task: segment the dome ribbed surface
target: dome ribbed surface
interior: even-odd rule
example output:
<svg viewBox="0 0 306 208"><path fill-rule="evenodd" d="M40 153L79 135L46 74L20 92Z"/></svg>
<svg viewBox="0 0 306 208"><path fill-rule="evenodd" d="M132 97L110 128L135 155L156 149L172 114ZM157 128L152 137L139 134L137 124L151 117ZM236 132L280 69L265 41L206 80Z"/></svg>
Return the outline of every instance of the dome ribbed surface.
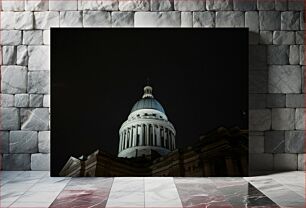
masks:
<svg viewBox="0 0 306 208"><path fill-rule="evenodd" d="M147 98L143 98L136 102L131 111L131 113L137 110L144 109L154 109L159 111L165 114L165 112L161 104L155 99L150 97L145 97Z"/></svg>

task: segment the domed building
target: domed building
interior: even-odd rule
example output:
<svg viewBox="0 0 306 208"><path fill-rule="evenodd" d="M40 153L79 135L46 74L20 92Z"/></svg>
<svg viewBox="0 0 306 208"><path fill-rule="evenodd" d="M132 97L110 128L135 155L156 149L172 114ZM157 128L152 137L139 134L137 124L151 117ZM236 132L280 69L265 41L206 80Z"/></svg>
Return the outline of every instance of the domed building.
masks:
<svg viewBox="0 0 306 208"><path fill-rule="evenodd" d="M127 120L123 123L119 131L120 138L119 143L118 157L129 158L138 157L149 156L153 154L165 155L172 151L172 150L176 149L175 141L175 137L176 133L174 126L169 122L164 109L160 103L155 99L152 93L152 87L147 85L144 89L144 93L141 99L135 103L129 115Z"/></svg>

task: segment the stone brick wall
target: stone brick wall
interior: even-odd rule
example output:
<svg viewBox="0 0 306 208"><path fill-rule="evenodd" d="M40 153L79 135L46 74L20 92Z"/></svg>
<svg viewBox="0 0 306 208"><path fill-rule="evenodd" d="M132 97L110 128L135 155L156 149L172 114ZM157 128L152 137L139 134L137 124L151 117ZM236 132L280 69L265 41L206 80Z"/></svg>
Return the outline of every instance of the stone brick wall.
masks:
<svg viewBox="0 0 306 208"><path fill-rule="evenodd" d="M125 0L3 0L1 15L1 49L2 53L1 68L1 153L3 170L44 170L49 169L50 132L49 117L50 98L49 61L50 27L202 27L248 27L250 31L249 85L250 109L250 168L254 173L258 171L285 170L300 170L304 169L304 98L304 4L302 0Z"/></svg>

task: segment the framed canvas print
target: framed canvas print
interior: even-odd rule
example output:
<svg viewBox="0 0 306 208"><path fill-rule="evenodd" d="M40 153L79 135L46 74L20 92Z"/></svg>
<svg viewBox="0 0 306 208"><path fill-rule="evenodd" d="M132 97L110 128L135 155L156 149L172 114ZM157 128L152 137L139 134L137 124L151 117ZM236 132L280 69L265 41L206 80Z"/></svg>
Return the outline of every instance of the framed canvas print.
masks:
<svg viewBox="0 0 306 208"><path fill-rule="evenodd" d="M207 29L155 28L51 28L51 176L102 176L106 177L121 176L185 176L189 177L210 176L246 176L248 172L248 29L244 28L235 29L223 28Z"/></svg>

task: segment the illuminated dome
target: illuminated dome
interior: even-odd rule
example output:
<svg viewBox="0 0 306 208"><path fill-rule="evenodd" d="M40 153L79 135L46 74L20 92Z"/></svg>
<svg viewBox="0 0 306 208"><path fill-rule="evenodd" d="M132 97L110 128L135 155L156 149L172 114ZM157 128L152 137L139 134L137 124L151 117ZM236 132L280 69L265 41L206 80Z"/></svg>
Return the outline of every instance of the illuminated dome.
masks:
<svg viewBox="0 0 306 208"><path fill-rule="evenodd" d="M144 93L141 99L135 103L129 115L127 120L122 125L119 131L119 136L120 134L118 157L140 157L144 156L151 155L153 151L161 155L165 155L167 154L176 148L175 143L175 135L176 133L173 125L169 122L164 109L160 103L153 97L151 85L144 88Z"/></svg>

